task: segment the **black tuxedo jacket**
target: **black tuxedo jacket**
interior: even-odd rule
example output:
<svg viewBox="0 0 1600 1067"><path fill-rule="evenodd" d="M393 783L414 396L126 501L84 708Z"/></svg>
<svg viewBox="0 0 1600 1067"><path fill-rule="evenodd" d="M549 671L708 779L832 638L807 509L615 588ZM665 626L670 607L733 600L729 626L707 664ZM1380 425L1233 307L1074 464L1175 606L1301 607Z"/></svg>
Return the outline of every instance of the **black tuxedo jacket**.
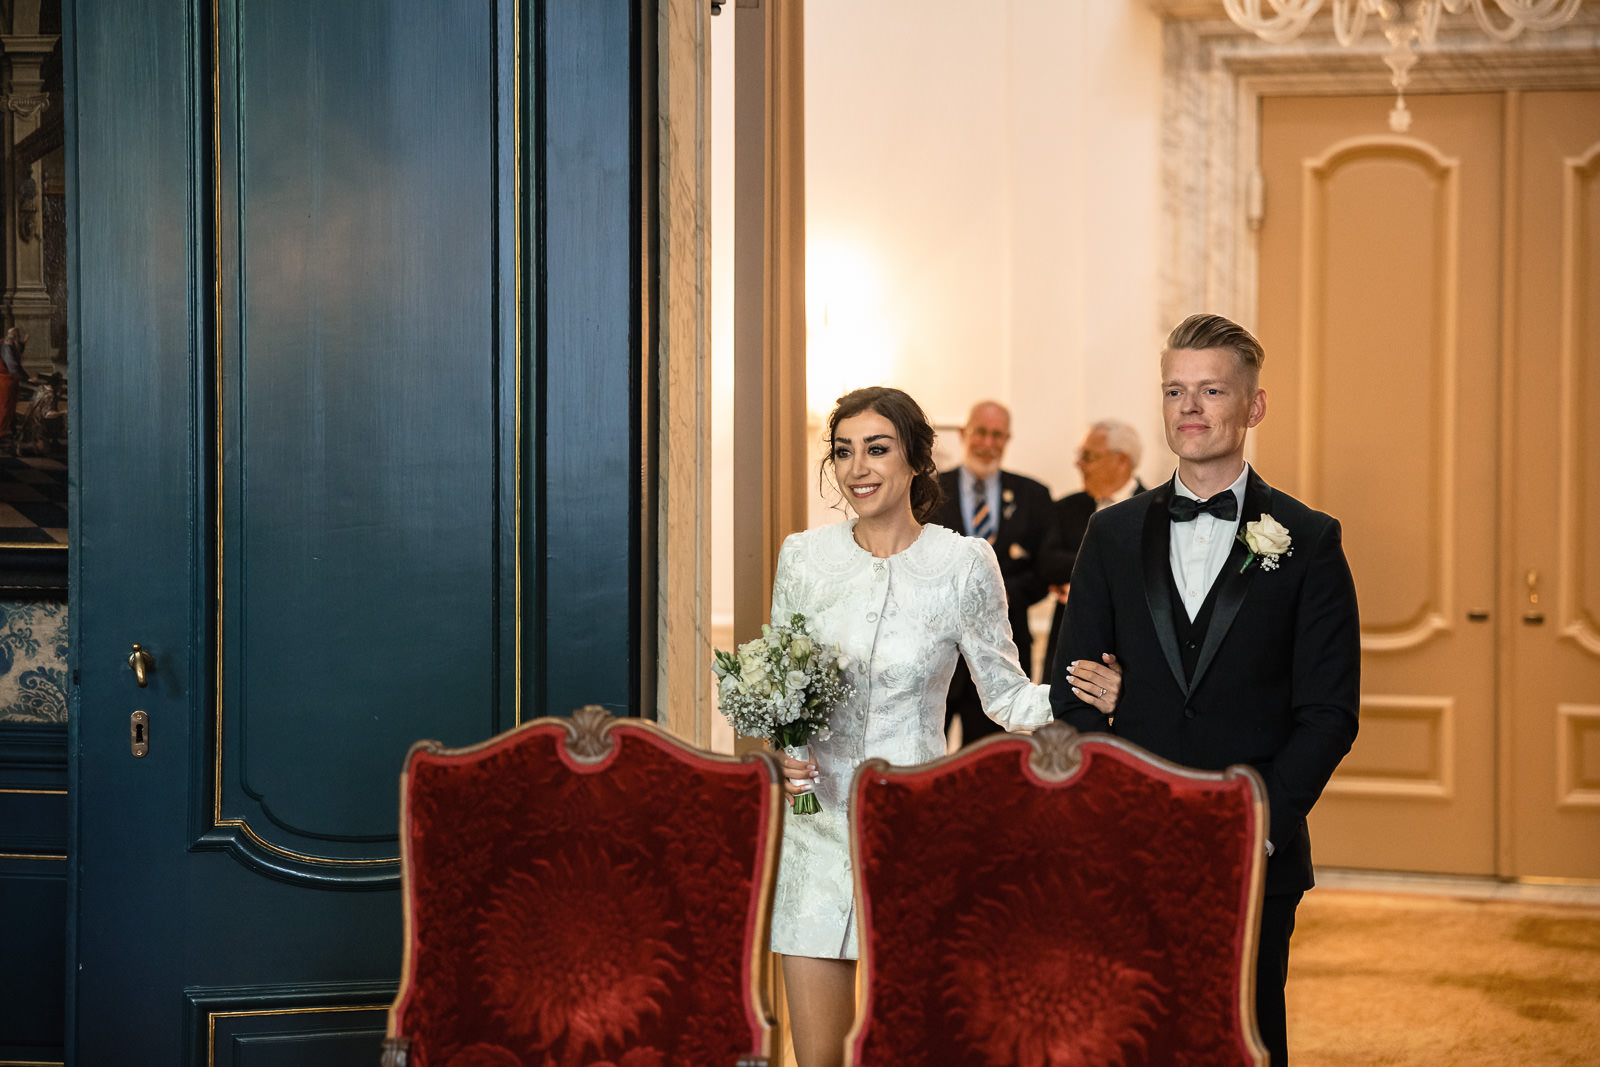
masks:
<svg viewBox="0 0 1600 1067"><path fill-rule="evenodd" d="M1037 571L1040 554L1051 523L1052 498L1047 487L1034 479L1003 470L1000 474L1001 508L993 546L1003 578L1013 639L1017 646L1022 670L1031 674L1032 658L1031 637L1027 620L1027 609L1048 594L1048 586ZM962 512L959 485L959 467L940 474L942 494L940 506L931 520L961 534L968 534Z"/></svg>
<svg viewBox="0 0 1600 1067"><path fill-rule="evenodd" d="M1257 559L1244 569L1247 551L1238 540L1216 581L1213 615L1191 679L1184 676L1171 588L1169 501L1172 482L1101 511L1092 517L1074 569L1058 661L1053 667L1051 700L1056 715L1081 731L1106 731L1106 719L1071 693L1064 669L1074 659L1097 659L1102 652L1114 652L1125 671L1112 732L1174 762L1211 771L1246 762L1260 771L1267 787L1273 855L1267 866L1267 893L1301 892L1313 884L1306 816L1357 734L1360 652L1356 596L1337 521L1270 487L1252 470L1247 483L1241 525L1269 513L1290 532L1292 553L1269 571Z"/></svg>

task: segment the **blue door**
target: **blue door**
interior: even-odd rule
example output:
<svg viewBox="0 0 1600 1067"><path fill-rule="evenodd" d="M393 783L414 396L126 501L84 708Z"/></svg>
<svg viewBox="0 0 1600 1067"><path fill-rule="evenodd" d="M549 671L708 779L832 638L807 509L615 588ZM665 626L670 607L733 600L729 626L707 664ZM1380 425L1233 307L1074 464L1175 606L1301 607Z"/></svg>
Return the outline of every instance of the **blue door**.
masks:
<svg viewBox="0 0 1600 1067"><path fill-rule="evenodd" d="M551 5L523 0L76 0L65 15L73 336L71 614L77 699L71 721L72 841L67 1053L76 1064L374 1064L400 961L396 779L408 744L424 736L459 745L582 703L636 707L640 676L640 492L648 398L642 397L641 136L639 60L645 4L617 0Z"/></svg>

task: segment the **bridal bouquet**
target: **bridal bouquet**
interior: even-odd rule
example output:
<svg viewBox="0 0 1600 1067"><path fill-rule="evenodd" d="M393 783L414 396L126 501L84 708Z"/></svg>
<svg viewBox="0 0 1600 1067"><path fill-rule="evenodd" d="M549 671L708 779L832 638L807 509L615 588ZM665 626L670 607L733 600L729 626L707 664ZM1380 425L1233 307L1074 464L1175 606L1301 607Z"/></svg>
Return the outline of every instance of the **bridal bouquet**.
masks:
<svg viewBox="0 0 1600 1067"><path fill-rule="evenodd" d="M793 758L807 760L809 741L827 739L829 714L854 691L845 674L850 660L835 647L818 643L804 614L793 613L787 625L762 625L762 636L738 646L733 652L715 650L713 669L718 678L719 708L738 734L766 740L783 749ZM811 814L821 810L814 793L808 792L795 798L794 813Z"/></svg>

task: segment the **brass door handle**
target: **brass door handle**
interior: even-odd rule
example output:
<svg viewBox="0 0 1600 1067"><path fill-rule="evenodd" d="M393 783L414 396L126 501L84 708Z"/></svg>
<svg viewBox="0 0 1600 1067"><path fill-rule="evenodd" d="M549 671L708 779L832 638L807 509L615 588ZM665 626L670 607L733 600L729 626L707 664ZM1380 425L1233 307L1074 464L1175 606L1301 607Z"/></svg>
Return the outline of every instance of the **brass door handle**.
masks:
<svg viewBox="0 0 1600 1067"><path fill-rule="evenodd" d="M129 665L135 673L137 685L142 688L146 687L148 683L148 673L154 669L154 660L150 653L144 650L139 643L135 643L131 646L133 650L128 660Z"/></svg>

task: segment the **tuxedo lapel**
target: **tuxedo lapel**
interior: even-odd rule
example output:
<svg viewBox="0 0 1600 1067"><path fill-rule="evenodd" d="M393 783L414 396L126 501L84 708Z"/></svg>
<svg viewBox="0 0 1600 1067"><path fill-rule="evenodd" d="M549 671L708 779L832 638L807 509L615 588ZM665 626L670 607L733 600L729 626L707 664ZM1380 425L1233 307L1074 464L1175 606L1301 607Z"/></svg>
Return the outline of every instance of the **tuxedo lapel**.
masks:
<svg viewBox="0 0 1600 1067"><path fill-rule="evenodd" d="M1188 690L1183 669L1168 587L1171 570L1170 553L1171 523L1167 510L1167 502L1173 492L1170 480L1150 493L1141 539L1142 569L1146 599L1156 633L1166 660L1181 689Z"/></svg>
<svg viewBox="0 0 1600 1067"><path fill-rule="evenodd" d="M1260 570L1259 562L1255 562L1247 569L1243 569L1249 550L1236 538L1217 581L1217 595L1210 624L1196 663L1194 675L1188 686L1189 693L1196 689L1239 612L1255 573ZM1245 488L1243 508L1240 517L1240 532L1247 522L1258 521L1261 515L1270 512L1272 490L1252 468Z"/></svg>

